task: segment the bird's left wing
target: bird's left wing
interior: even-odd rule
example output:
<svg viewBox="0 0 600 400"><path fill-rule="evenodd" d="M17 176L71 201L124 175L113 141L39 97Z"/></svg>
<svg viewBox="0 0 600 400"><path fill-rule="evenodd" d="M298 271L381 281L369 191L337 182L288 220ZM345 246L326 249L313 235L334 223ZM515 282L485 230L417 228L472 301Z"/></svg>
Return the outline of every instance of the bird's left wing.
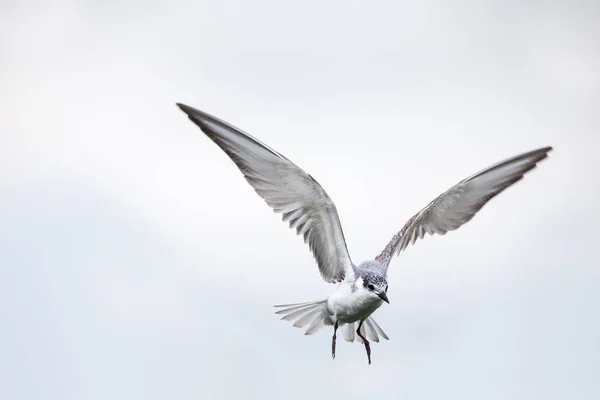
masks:
<svg viewBox="0 0 600 400"><path fill-rule="evenodd" d="M197 126L227 154L238 167L248 182L275 212L283 214L283 221L289 221L290 228L295 228L298 234L302 234L317 262L321 274L324 280L331 283L342 281L345 277L350 279L354 272L335 205L320 184L304 171L283 156L237 128L208 114L182 104L177 104Z"/></svg>
<svg viewBox="0 0 600 400"><path fill-rule="evenodd" d="M417 239L424 237L425 233L443 235L447 232L454 230L471 220L476 213L490 200L510 186L523 178L524 174L536 167L536 164L547 157L552 148L545 147L519 155L491 166L480 172L463 180L439 196L410 219L399 232L395 235L382 252L375 259L387 268L392 257L402 251L410 244L414 244Z"/></svg>

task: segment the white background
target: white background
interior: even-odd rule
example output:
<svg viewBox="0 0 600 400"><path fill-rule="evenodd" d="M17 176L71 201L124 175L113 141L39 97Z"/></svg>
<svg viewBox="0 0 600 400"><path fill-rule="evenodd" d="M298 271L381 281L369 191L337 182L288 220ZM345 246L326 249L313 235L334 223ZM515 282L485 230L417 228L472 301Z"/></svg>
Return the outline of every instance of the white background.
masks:
<svg viewBox="0 0 600 400"><path fill-rule="evenodd" d="M308 398L507 399L600 399L599 243L600 13L599 2L426 1L422 2L334 1L327 2L239 1L1 1L0 5L0 399L304 399ZM267 143L313 175L335 200L353 261L374 258L410 216L455 182L497 161L541 146L554 145L552 156L519 183L489 203L468 225L443 237L427 237L392 262L389 300L374 316L392 340L373 345L373 364L368 367L363 346L339 342L336 360L330 360L330 329L309 337L273 315L271 305L324 299L335 287L321 281L310 252L249 187L231 161L175 107L180 101L225 119Z"/></svg>

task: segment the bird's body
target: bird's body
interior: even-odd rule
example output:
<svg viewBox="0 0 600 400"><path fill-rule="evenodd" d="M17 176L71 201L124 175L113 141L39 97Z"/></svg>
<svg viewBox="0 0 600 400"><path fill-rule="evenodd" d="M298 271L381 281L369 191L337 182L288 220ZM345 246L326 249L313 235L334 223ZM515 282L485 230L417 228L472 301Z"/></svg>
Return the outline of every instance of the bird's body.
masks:
<svg viewBox="0 0 600 400"><path fill-rule="evenodd" d="M366 319L368 317L383 304L384 299L377 294L377 291L369 290L365 283L369 284L372 279L366 278L371 276L380 278L381 283L386 285L379 290L384 294L387 292L387 287L386 272L384 267L376 261L368 261L361 264L358 268L354 268L355 274L350 281L345 281L339 285L336 291L327 298L327 308L332 314L332 320L342 323L352 323ZM365 268L362 266L368 266L371 268Z"/></svg>
<svg viewBox="0 0 600 400"><path fill-rule="evenodd" d="M389 302L387 295L388 286L385 267L375 260L364 262L357 266L352 265L352 273L347 273L344 281L339 284L334 292L323 301L309 303L291 304L275 306L282 309L276 312L283 315L282 319L286 320L295 321L294 326L299 327L307 327L306 334L310 335L318 330L323 326L334 326L334 337L331 356L335 356L335 333L338 327L344 329L344 339L350 342L357 340L365 343L370 362L370 349L367 338L376 342L382 337L387 340L387 336L371 316L384 302Z"/></svg>
<svg viewBox="0 0 600 400"><path fill-rule="evenodd" d="M317 181L282 155L235 127L210 115L182 104L177 104L193 122L228 155L241 171L248 182L273 210L283 215L283 219L302 236L316 259L321 275L325 281L339 284L335 292L322 301L275 306L283 320L293 321L295 327L307 327L306 334L313 334L324 326L333 326L332 354L335 358L337 328L343 329L344 338L351 342L356 340L363 343L371 363L369 339L378 343L380 337L389 339L371 315L388 299L387 270L391 259L426 234L443 234L456 229L469 221L491 199L519 180L549 154L552 148L546 147L524 153L491 166L461 181L436 198L409 220L374 260L363 262L357 266L351 261L335 205Z"/></svg>
<svg viewBox="0 0 600 400"><path fill-rule="evenodd" d="M343 283L339 285L336 291L327 298L327 308L332 314L331 318L334 323L337 322L344 324L358 322L367 318L383 304L383 300L375 296L369 291L362 286L359 277L359 282L355 283Z"/></svg>
<svg viewBox="0 0 600 400"><path fill-rule="evenodd" d="M386 278L386 269L378 262L374 260L365 262L358 266L352 266L353 274L347 274L345 279L327 299L319 302L281 305L274 307L283 308L276 313L284 315L282 319L295 321L294 326L299 327L309 326L305 334L312 334L325 325L331 325L335 328L332 344L332 357L335 357L336 332L338 328L344 329L344 339L350 342L357 340L365 344L370 365L370 348L368 339L378 342L380 336L387 340L387 336L371 316L385 302L389 302L387 295L388 284Z"/></svg>

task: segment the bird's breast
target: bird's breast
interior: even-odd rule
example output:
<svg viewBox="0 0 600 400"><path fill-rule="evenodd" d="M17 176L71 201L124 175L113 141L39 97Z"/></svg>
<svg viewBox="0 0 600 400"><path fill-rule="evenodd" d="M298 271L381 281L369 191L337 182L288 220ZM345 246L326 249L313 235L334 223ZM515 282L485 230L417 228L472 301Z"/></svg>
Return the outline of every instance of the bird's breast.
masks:
<svg viewBox="0 0 600 400"><path fill-rule="evenodd" d="M350 323L365 319L381 306L382 300L378 297L374 296L370 293L363 290L358 290L354 291L338 291L328 298L328 306L335 316L337 321L345 323Z"/></svg>

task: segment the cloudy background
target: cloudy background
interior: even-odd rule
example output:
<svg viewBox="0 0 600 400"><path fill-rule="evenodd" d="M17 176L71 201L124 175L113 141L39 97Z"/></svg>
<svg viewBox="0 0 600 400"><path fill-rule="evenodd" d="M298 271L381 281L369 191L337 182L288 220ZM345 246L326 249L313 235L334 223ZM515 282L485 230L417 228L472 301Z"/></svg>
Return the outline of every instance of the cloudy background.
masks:
<svg viewBox="0 0 600 400"><path fill-rule="evenodd" d="M599 243L600 3L593 1L328 2L234 1L3 1L0 9L0 399L195 399L288 398L531 399L600 399ZM375 316L392 340L373 345L373 364L368 367L362 346L340 342L335 362L330 359L330 329L310 337L273 315L271 305L323 299L335 288L321 281L310 252L249 187L229 159L173 105L180 101L214 114L255 135L311 173L335 200L354 261L375 257L409 217L450 185L498 160L548 144L556 151L523 181L492 201L470 224L444 237L427 237L394 261L390 270L390 301Z"/></svg>

